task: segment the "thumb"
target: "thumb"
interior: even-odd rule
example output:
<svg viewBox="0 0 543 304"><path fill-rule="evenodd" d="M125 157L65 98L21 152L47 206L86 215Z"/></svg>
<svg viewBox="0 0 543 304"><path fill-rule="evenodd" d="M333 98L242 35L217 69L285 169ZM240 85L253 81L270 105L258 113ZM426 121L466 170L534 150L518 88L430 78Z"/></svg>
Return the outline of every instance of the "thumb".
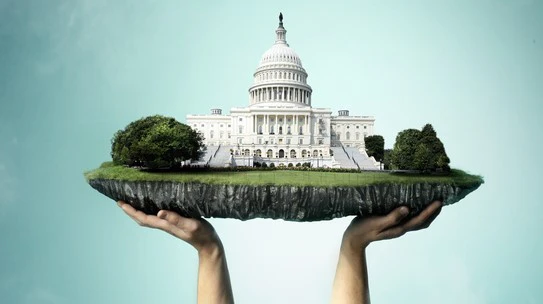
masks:
<svg viewBox="0 0 543 304"><path fill-rule="evenodd" d="M182 218L175 212L164 210L160 210L157 214L157 216L161 219L168 221L169 223L173 225L177 225L181 220Z"/></svg>
<svg viewBox="0 0 543 304"><path fill-rule="evenodd" d="M406 206L402 206L397 208L392 211L387 215L384 217L380 228L383 230L387 229L393 226L397 225L409 214L409 210Z"/></svg>

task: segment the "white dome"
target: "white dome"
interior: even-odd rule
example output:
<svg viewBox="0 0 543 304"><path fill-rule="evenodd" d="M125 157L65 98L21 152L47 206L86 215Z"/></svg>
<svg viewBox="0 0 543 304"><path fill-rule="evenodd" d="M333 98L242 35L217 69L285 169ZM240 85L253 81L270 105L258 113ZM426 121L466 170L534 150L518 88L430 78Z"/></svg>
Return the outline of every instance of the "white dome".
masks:
<svg viewBox="0 0 543 304"><path fill-rule="evenodd" d="M275 106L270 104L275 102L297 104L303 106L311 106L311 97L312 89L307 83L307 74L298 55L288 44L286 40L286 30L283 26L282 19L282 14L280 14L279 22L279 26L276 31L276 38L275 42L262 56L258 67L253 75L254 79L253 85L249 88L250 102L251 105L264 103L268 106Z"/></svg>
<svg viewBox="0 0 543 304"><path fill-rule="evenodd" d="M297 53L285 43L276 43L262 55L259 66L264 66L264 65L285 63L290 64L294 64L302 67L302 63Z"/></svg>

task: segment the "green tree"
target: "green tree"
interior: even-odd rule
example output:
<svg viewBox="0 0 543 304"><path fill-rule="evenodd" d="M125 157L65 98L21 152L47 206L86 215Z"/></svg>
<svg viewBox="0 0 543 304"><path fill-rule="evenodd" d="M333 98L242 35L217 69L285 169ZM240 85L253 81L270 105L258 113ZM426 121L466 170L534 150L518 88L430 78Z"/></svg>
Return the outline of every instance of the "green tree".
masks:
<svg viewBox="0 0 543 304"><path fill-rule="evenodd" d="M413 170L420 170L426 172L439 170L444 171L450 171L449 165L450 161L445 151L444 145L438 137L436 132L431 124L426 124L421 131L414 129L408 129L401 132L397 136L395 145L390 158L392 169Z"/></svg>
<svg viewBox="0 0 543 304"><path fill-rule="evenodd" d="M421 142L417 147L417 148L414 155L413 165L412 169L419 170L426 172L432 170L432 157L431 152L427 145Z"/></svg>
<svg viewBox="0 0 543 304"><path fill-rule="evenodd" d="M413 169L414 161L414 156L420 140L421 131L414 129L407 129L398 133L391 156L391 165L392 169L408 170Z"/></svg>
<svg viewBox="0 0 543 304"><path fill-rule="evenodd" d="M392 149L385 149L384 151L383 162L384 170L389 170L392 168L391 165L391 159Z"/></svg>
<svg viewBox="0 0 543 304"><path fill-rule="evenodd" d="M384 154L384 139L382 136L378 135L371 135L373 136L368 136L364 138L366 151L369 157L373 156L376 160L380 162L383 160Z"/></svg>
<svg viewBox="0 0 543 304"><path fill-rule="evenodd" d="M132 166L137 165L141 165L153 169L166 167L171 168L179 166L182 161L193 159L197 160L201 157L205 148L201 134L195 131L188 126L177 121L173 118L159 115L155 115L140 119L131 123L123 130L116 132L112 140L112 150L111 155L114 163Z"/></svg>

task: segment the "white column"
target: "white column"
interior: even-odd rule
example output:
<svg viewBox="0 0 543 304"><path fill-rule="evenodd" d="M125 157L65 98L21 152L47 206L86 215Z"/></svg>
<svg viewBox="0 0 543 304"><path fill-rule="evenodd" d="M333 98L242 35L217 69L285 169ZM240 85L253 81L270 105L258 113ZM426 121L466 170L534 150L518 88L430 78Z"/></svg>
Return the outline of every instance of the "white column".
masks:
<svg viewBox="0 0 543 304"><path fill-rule="evenodd" d="M298 135L298 115L294 115L294 119L293 117L294 121L293 125L294 127L294 132L291 133ZM296 144L298 144L297 142Z"/></svg>

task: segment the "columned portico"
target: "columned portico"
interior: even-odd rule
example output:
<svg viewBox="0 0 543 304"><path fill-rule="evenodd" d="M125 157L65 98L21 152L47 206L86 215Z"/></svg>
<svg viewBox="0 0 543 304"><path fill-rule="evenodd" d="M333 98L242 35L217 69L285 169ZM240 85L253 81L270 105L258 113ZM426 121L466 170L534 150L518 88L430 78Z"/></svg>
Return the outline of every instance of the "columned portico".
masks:
<svg viewBox="0 0 543 304"><path fill-rule="evenodd" d="M214 154L223 155L227 164L244 166L260 163L288 166L295 166L309 163L313 166L339 167L339 162L332 154L339 146L364 148L364 137L373 134L374 117L364 116L348 116L348 111L341 111L338 117L332 116L332 109L312 107L312 87L307 83L308 74L303 66L300 58L287 42L286 37L287 32L281 19L275 32L276 36L275 42L262 56L259 64L253 75L254 80L248 91L249 107L232 108L229 115L223 115L219 109L212 110L212 115L187 115L187 122L190 126L203 134L205 143ZM215 149L211 146L221 146Z"/></svg>

